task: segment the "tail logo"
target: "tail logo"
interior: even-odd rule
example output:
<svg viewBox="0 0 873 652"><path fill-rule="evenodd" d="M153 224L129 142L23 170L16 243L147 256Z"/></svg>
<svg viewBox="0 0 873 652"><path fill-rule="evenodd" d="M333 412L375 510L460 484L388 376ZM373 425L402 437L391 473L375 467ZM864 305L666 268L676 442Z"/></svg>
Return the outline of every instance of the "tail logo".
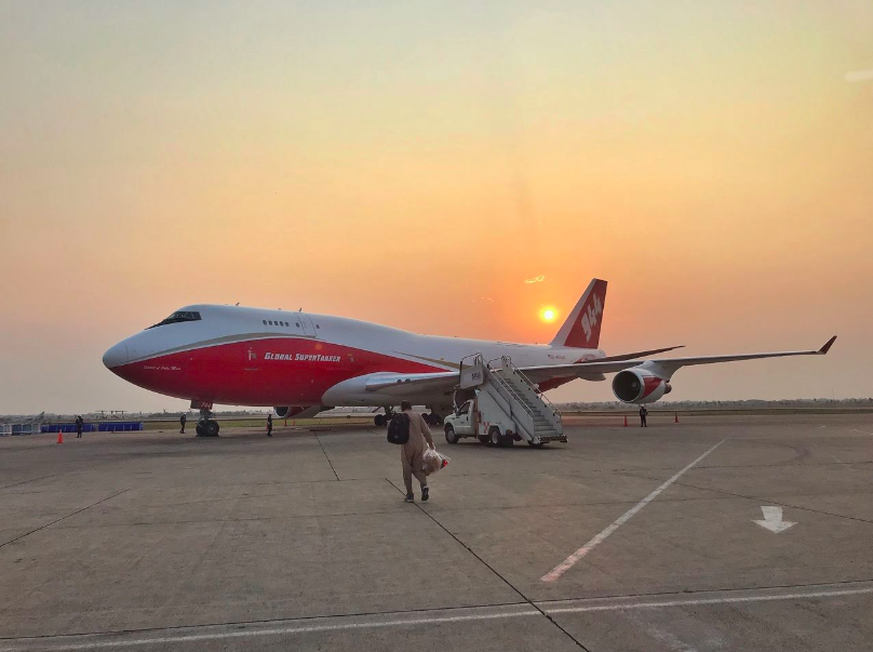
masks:
<svg viewBox="0 0 873 652"><path fill-rule="evenodd" d="M586 310L582 311L580 322L585 335L586 341L590 341L592 337L594 328L598 323L598 321L603 312L603 306L598 294L593 294L593 305L590 304L586 306Z"/></svg>

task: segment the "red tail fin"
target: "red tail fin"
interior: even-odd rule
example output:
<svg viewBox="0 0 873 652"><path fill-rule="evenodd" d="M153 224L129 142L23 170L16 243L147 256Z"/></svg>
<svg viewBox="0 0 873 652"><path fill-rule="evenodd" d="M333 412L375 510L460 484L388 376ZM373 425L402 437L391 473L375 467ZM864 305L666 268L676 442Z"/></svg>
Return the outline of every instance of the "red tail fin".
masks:
<svg viewBox="0 0 873 652"><path fill-rule="evenodd" d="M551 343L552 346L562 346L582 348L598 348L607 287L607 281L593 278L588 287L560 329Z"/></svg>

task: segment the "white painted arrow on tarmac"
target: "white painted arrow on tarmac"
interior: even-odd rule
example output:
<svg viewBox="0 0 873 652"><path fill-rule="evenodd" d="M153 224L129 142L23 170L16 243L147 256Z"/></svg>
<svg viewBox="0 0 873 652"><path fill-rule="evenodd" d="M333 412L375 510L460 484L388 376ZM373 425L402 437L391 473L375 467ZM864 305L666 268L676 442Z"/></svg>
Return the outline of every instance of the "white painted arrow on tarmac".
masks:
<svg viewBox="0 0 873 652"><path fill-rule="evenodd" d="M797 522L783 521L783 508L779 506L762 506L761 508L764 518L763 520L754 520L754 523L774 533L780 533L788 529L797 524Z"/></svg>

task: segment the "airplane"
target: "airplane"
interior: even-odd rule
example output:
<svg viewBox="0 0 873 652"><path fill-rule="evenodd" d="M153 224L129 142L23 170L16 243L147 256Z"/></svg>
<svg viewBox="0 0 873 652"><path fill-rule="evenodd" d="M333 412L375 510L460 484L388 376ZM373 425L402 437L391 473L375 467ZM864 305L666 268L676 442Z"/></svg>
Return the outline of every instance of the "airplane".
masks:
<svg viewBox="0 0 873 652"><path fill-rule="evenodd" d="M462 361L475 353L490 361L506 356L542 393L576 379L604 381L607 374L615 373L611 386L617 399L628 404L654 403L672 390L671 380L676 371L685 366L768 358L827 354L837 337L833 336L820 349L758 353L648 359L682 347L673 346L607 356L599 345L608 282L594 278L549 345L532 345L424 335L343 317L222 305L190 305L173 312L169 317L111 347L103 356L105 366L124 380L154 392L191 401L191 407L201 409L197 433L215 437L220 429L211 412L214 403L274 407L280 417L304 418L337 406L368 406L386 411L375 416L375 425L384 425L402 399L430 408L429 421L435 424L452 409Z"/></svg>

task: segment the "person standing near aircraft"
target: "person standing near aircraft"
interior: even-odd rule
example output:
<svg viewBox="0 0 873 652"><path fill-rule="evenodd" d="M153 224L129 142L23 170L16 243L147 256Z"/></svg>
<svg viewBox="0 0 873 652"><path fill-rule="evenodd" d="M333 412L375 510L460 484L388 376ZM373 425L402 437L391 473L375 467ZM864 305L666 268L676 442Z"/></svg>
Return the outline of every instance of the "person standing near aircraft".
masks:
<svg viewBox="0 0 873 652"><path fill-rule="evenodd" d="M81 415L77 415L75 421L75 425L77 434L77 438L81 438L82 436L84 423L83 419Z"/></svg>
<svg viewBox="0 0 873 652"><path fill-rule="evenodd" d="M648 411L645 405L640 405L639 412L640 419L641 423L641 427L647 427L647 415Z"/></svg>
<svg viewBox="0 0 873 652"><path fill-rule="evenodd" d="M185 433L185 429L187 418L186 414L183 413L180 417L180 424L181 428L180 430L180 434L184 434Z"/></svg>
<svg viewBox="0 0 873 652"><path fill-rule="evenodd" d="M272 415L273 414L268 414L267 423L267 435L268 437L272 437L273 422Z"/></svg>
<svg viewBox="0 0 873 652"><path fill-rule="evenodd" d="M412 404L408 401L402 401L400 405L402 415L407 417L409 429L409 437L407 442L401 446L401 457L404 483L406 492L405 502L414 502L414 496L412 488L412 476L414 475L421 487L421 498L423 502L429 500L429 489L427 485L427 478L423 470L423 457L425 450L425 441L430 449L435 447L429 427L422 415L412 410Z"/></svg>

